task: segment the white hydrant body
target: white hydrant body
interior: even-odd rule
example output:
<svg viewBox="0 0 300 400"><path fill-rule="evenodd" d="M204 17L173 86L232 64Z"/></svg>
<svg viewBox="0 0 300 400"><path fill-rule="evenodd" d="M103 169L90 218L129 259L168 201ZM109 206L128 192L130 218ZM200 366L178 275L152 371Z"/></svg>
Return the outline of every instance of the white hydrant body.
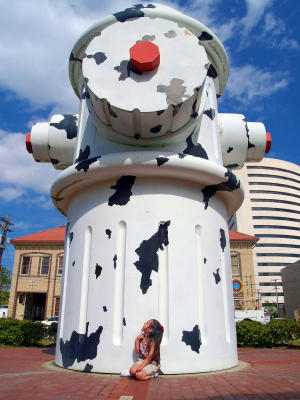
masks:
<svg viewBox="0 0 300 400"><path fill-rule="evenodd" d="M229 168L241 167L247 159L262 159L266 145L266 133L262 124L252 123L250 130L243 116L218 116L217 96L221 95L227 81L228 67L225 50L213 33L202 24L168 7L150 4L133 6L94 25L75 45L70 58L70 76L74 90L81 99L80 116L54 116L49 124L36 124L26 144L37 161L51 161L56 168L64 169L53 184L51 192L54 204L67 218L63 285L55 363L66 368L96 372L118 373L135 362L134 341L145 321L155 317L165 328L161 349L161 369L164 373L177 374L221 370L237 365L237 357L228 230L227 221L242 203L243 193L240 183ZM231 135L231 120L236 121ZM133 55L135 50L144 54Z"/></svg>

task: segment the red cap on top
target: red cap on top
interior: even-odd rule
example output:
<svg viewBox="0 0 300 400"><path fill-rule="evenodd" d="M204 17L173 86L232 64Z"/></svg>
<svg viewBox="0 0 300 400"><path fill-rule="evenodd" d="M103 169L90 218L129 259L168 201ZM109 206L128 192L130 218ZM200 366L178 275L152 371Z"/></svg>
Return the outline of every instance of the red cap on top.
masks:
<svg viewBox="0 0 300 400"><path fill-rule="evenodd" d="M160 54L158 46L153 43L149 41L144 41L135 43L130 49L130 55L132 68L140 72L151 71L155 69L160 63Z"/></svg>
<svg viewBox="0 0 300 400"><path fill-rule="evenodd" d="M29 132L26 136L26 148L28 152L29 153L31 154L32 153L31 138L31 132Z"/></svg>
<svg viewBox="0 0 300 400"><path fill-rule="evenodd" d="M272 138L270 133L268 131L266 134L266 144L265 153L268 153L270 151L272 142Z"/></svg>

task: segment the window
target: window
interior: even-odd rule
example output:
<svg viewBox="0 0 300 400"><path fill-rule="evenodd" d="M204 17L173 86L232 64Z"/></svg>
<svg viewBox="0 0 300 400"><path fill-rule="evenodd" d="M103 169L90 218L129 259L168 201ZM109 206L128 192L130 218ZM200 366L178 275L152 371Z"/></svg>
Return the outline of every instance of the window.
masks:
<svg viewBox="0 0 300 400"><path fill-rule="evenodd" d="M294 239L299 240L300 238L300 236L286 235L270 234L255 234L256 237L260 237L261 239L261 237L272 238L279 238Z"/></svg>
<svg viewBox="0 0 300 400"><path fill-rule="evenodd" d="M48 275L49 271L50 263L50 256L45 256L41 257L41 266L40 275Z"/></svg>
<svg viewBox="0 0 300 400"><path fill-rule="evenodd" d="M288 173L293 174L300 177L300 174L297 173L286 169L273 167L265 166L247 166L247 169L256 169L271 170L284 172Z"/></svg>
<svg viewBox="0 0 300 400"><path fill-rule="evenodd" d="M274 282L261 282L260 281L259 286L275 286L273 287L278 286L282 286L282 282L277 282L277 284Z"/></svg>
<svg viewBox="0 0 300 400"><path fill-rule="evenodd" d="M281 184L282 183L265 182L249 182L249 185L260 185L271 186L275 186L289 188L291 189L300 191L300 188L297 188L293 186L289 185Z"/></svg>
<svg viewBox="0 0 300 400"><path fill-rule="evenodd" d="M276 297L276 293L275 292L273 293L261 293L261 296L268 297L272 296ZM284 293L282 292L278 292L278 296L284 296Z"/></svg>
<svg viewBox="0 0 300 400"><path fill-rule="evenodd" d="M235 278L241 278L240 261L240 257L239 253L231 253L231 257L232 273L232 277Z"/></svg>
<svg viewBox="0 0 300 400"><path fill-rule="evenodd" d="M258 266L278 266L285 267L291 264L287 263L283 264L282 262L271 262L269 263L258 263Z"/></svg>
<svg viewBox="0 0 300 400"><path fill-rule="evenodd" d="M281 272L260 272L259 271L258 276L281 276Z"/></svg>
<svg viewBox="0 0 300 400"><path fill-rule="evenodd" d="M300 206L300 202L295 202L283 200L272 199L268 199L254 198L256 199L251 199L251 202L264 202L277 203L288 204L293 205Z"/></svg>
<svg viewBox="0 0 300 400"><path fill-rule="evenodd" d="M257 246L255 247L277 247L294 248L300 248L300 245L291 244L279 243L259 243L255 245Z"/></svg>
<svg viewBox="0 0 300 400"><path fill-rule="evenodd" d="M281 257L300 257L300 254L290 253L257 253L257 256L268 257L274 257L272 256Z"/></svg>
<svg viewBox="0 0 300 400"><path fill-rule="evenodd" d="M243 309L244 307L244 295L241 291L240 293L234 293L234 308L237 309Z"/></svg>
<svg viewBox="0 0 300 400"><path fill-rule="evenodd" d="M63 255L59 255L58 258L57 274L58 275L62 275L63 265Z"/></svg>
<svg viewBox="0 0 300 400"><path fill-rule="evenodd" d="M29 256L23 256L22 259L21 270L21 274L27 275L29 274L30 262L31 257Z"/></svg>
<svg viewBox="0 0 300 400"><path fill-rule="evenodd" d="M252 227L256 228L260 228L261 230L261 228L265 229L263 228L272 229L280 229L295 230L300 231L300 228L295 227L291 226L284 226L278 225L280 226L274 225L255 225Z"/></svg>
<svg viewBox="0 0 300 400"><path fill-rule="evenodd" d="M54 315L57 316L59 315L60 298L61 297L56 297L54 300Z"/></svg>
<svg viewBox="0 0 300 400"><path fill-rule="evenodd" d="M300 196L292 193L278 191L264 190L250 190L250 193L254 193L267 194L281 195L294 197L296 198L300 198Z"/></svg>
<svg viewBox="0 0 300 400"><path fill-rule="evenodd" d="M300 214L300 211L298 211L291 209L278 208L264 207L251 207L252 210L270 211L275 211L284 212Z"/></svg>
<svg viewBox="0 0 300 400"><path fill-rule="evenodd" d="M253 219L265 219L276 220L280 220L296 222L300 222L300 219L284 217L270 216L253 216Z"/></svg>
<svg viewBox="0 0 300 400"><path fill-rule="evenodd" d="M19 294L19 304L24 304L25 298L25 294Z"/></svg>
<svg viewBox="0 0 300 400"><path fill-rule="evenodd" d="M300 181L295 179L283 176L278 175L264 174L248 174L248 177L259 177L274 178L286 180L288 180L292 182L299 183L300 185Z"/></svg>

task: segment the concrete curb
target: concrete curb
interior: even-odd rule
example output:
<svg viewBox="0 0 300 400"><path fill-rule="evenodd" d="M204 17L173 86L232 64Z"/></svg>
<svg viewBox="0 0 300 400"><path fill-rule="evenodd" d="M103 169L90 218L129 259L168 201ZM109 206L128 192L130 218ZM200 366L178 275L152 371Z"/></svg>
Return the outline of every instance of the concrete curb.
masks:
<svg viewBox="0 0 300 400"><path fill-rule="evenodd" d="M251 368L253 366L248 362L239 360L237 366L224 370L208 372L197 373L183 374L178 374L166 375L168 374L159 375L160 378L169 379L181 377L187 377L204 376L224 374L238 372L242 370ZM118 374L101 373L95 372L87 372L68 369L63 368L55 364L54 360L49 360L49 361L42 363L42 367L49 370L57 372L63 372L67 373L76 374L86 375L100 377L112 377L121 376Z"/></svg>

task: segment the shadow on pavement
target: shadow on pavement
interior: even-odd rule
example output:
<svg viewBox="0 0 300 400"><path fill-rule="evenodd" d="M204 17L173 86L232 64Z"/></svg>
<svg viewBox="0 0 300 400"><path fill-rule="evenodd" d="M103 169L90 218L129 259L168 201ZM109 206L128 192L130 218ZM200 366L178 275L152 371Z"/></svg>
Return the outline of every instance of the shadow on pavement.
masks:
<svg viewBox="0 0 300 400"><path fill-rule="evenodd" d="M55 348L56 348L54 344L53 346L49 347L46 348L41 351L46 354L53 355L54 357L55 353Z"/></svg>

